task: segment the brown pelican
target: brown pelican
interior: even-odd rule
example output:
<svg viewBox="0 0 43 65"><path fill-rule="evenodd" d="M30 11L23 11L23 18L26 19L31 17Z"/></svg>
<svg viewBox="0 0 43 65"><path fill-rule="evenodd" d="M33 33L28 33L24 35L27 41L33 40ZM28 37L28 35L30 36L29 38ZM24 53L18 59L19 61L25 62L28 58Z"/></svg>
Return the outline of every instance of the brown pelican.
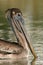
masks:
<svg viewBox="0 0 43 65"><path fill-rule="evenodd" d="M35 58L37 57L34 50L32 46L29 42L27 38L25 29L23 23L24 25L24 21L21 10L20 10L17 8L13 8L6 10L5 14L8 21L11 26L14 33L17 39L17 42L13 42L5 41L0 39L0 53L1 55L0 56L4 57L2 56L6 57L10 57L19 58L27 57L29 53L29 47L31 51Z"/></svg>

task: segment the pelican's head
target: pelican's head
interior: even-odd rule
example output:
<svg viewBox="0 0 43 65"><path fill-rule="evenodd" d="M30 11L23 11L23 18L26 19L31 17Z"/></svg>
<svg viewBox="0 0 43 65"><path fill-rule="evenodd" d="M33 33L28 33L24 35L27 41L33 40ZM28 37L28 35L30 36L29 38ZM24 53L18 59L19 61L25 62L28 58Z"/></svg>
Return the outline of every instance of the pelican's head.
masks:
<svg viewBox="0 0 43 65"><path fill-rule="evenodd" d="M22 32L19 22L20 23L23 25L24 23L24 21L21 10L17 8L11 8L13 9L9 9L5 11L5 17L7 18L8 22L12 28L13 31L17 39L16 31L15 33L15 26L14 28L16 22L16 29L20 32Z"/></svg>
<svg viewBox="0 0 43 65"><path fill-rule="evenodd" d="M25 23L24 22L21 10L17 8L11 8L13 9L8 9L5 11L5 15L7 16L5 16L10 23L11 23L11 19L21 21L21 23Z"/></svg>

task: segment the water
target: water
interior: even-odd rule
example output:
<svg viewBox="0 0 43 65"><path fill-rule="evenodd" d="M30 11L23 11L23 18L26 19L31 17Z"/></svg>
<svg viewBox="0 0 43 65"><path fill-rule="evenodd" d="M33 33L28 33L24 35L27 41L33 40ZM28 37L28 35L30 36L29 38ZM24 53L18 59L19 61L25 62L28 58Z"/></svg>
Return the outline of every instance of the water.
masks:
<svg viewBox="0 0 43 65"><path fill-rule="evenodd" d="M31 43L33 45L34 49L38 57L37 59L34 59L30 51L29 51L29 58L26 59L25 57L24 59L18 59L18 61L17 60L14 60L12 59L12 60L9 60L9 59L0 59L0 65L8 65L9 64L9 65L43 65L43 16L40 16L43 15L43 12L42 11L43 9L42 8L43 5L40 4L42 2L42 0L40 1L35 2L34 6L35 5L34 8L37 7L36 9L33 9L33 2L34 0L25 0L25 1L23 0L21 1L19 0L17 1L17 0L0 0L0 39L8 40L8 41L16 41L16 39L13 32L8 22L6 21L6 19L5 19L5 10L9 8L15 7L21 9L23 13L24 19L25 19L25 28L26 28L29 38L29 40ZM39 2L36 7L36 3ZM20 4L20 2L22 3ZM9 3L11 3L9 4ZM41 6L39 7L39 6ZM35 11L35 10L37 10ZM37 6L38 6L38 7ZM39 10L40 10L40 11ZM39 11L39 12L38 11Z"/></svg>

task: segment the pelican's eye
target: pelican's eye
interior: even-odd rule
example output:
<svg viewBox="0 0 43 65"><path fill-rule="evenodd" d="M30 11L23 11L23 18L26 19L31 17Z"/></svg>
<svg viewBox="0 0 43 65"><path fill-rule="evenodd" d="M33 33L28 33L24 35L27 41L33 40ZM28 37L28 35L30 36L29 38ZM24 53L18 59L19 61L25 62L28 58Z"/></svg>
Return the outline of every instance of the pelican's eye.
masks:
<svg viewBox="0 0 43 65"><path fill-rule="evenodd" d="M17 15L20 16L20 14Z"/></svg>
<svg viewBox="0 0 43 65"><path fill-rule="evenodd" d="M17 13L18 16L21 16L21 13Z"/></svg>

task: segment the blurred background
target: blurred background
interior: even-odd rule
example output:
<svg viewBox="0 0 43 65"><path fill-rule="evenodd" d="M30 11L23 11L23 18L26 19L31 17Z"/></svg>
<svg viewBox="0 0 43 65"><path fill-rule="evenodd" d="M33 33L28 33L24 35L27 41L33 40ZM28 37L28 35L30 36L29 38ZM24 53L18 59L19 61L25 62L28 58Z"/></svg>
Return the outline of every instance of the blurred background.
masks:
<svg viewBox="0 0 43 65"><path fill-rule="evenodd" d="M36 52L36 53L40 60L38 61L41 61L36 63L41 64L42 64L43 58L43 0L0 0L0 39L2 39L10 41L16 41L16 39L12 30L9 24L5 18L5 10L9 8L18 8L22 11L24 18L25 22L24 25L25 23L25 27L26 29L28 34L29 40L32 44ZM30 55L31 57L31 52Z"/></svg>

